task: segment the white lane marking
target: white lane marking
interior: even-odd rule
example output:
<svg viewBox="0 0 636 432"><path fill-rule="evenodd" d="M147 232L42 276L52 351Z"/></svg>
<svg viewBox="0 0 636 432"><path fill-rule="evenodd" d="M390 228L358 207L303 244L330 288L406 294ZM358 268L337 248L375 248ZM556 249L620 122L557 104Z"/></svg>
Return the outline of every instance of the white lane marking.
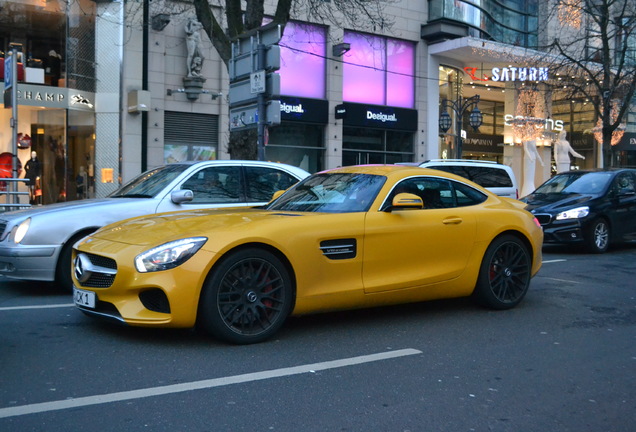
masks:
<svg viewBox="0 0 636 432"><path fill-rule="evenodd" d="M564 262L568 261L565 259L552 259L554 260L550 260L542 261L542 263L551 263Z"/></svg>
<svg viewBox="0 0 636 432"><path fill-rule="evenodd" d="M423 353L415 349L403 349L383 353L379 353L318 363L245 374L192 382L128 391L41 403L5 408L0 408L0 418L18 416L87 406L176 393L224 386L293 375L337 368L419 354Z"/></svg>
<svg viewBox="0 0 636 432"><path fill-rule="evenodd" d="M0 307L0 311L22 310L37 309L60 308L67 307L71 307L76 306L72 303L68 304L63 304L41 305L22 306L6 307Z"/></svg>
<svg viewBox="0 0 636 432"><path fill-rule="evenodd" d="M539 276L542 277L544 279L553 280L553 281L570 283L577 284L582 284L583 282L572 280L559 279L557 278L547 277Z"/></svg>

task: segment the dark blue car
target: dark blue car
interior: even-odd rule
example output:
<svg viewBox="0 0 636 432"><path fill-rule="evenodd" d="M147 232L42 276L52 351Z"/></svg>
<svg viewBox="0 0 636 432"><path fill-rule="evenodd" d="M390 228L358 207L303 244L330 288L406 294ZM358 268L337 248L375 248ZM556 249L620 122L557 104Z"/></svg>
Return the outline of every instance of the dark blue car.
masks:
<svg viewBox="0 0 636 432"><path fill-rule="evenodd" d="M636 169L612 169L601 170L571 171L557 174L537 188L533 193L520 200L527 203L526 209L533 213L544 228L544 243L581 244L591 253L605 253L611 244L624 241L636 237Z"/></svg>

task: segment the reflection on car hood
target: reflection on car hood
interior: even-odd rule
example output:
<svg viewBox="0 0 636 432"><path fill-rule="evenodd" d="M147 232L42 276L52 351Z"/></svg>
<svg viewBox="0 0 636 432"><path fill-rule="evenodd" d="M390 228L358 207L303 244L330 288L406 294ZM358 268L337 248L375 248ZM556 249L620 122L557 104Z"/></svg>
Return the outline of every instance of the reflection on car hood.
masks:
<svg viewBox="0 0 636 432"><path fill-rule="evenodd" d="M12 220L18 218L22 219L28 217L32 217L36 215L55 214L60 214L65 212L80 213L89 213L94 214L99 211L116 212L123 208L128 209L138 203L147 207L151 200L142 198L97 198L91 199L72 201L36 206L26 209L13 211L0 214L0 219L7 220Z"/></svg>
<svg viewBox="0 0 636 432"><path fill-rule="evenodd" d="M547 212L560 211L566 209L575 207L580 205L584 205L596 197L595 195L585 194L571 194L549 193L545 194L541 193L532 193L521 200L527 204L526 209L534 213L541 212Z"/></svg>
<svg viewBox="0 0 636 432"><path fill-rule="evenodd" d="M242 208L236 208L229 211L227 208L219 210L213 210L205 209L164 213L124 220L107 226L93 234L93 237L114 242L140 245L159 244L177 239L195 236L218 236L238 232L244 233L248 229L264 223L281 223L281 219L300 216L304 213L267 211L258 209ZM311 213L308 215L319 215L322 213Z"/></svg>

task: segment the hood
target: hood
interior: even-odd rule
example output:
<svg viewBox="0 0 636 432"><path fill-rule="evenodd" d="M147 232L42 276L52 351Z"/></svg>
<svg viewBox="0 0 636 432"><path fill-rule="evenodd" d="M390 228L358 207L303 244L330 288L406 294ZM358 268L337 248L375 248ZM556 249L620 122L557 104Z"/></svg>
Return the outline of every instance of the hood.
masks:
<svg viewBox="0 0 636 432"><path fill-rule="evenodd" d="M542 193L532 193L521 200L526 203L526 210L533 212L531 213L546 212L546 213L559 212L568 209L587 204L592 200L598 197L597 195L583 194Z"/></svg>
<svg viewBox="0 0 636 432"><path fill-rule="evenodd" d="M134 206L141 204L147 206L153 199L137 198L96 198L94 199L89 199L56 203L39 206L35 206L30 208L8 212L0 214L0 219L6 220L21 219L43 214L53 214L66 212L73 213L80 213L84 210L93 210L101 207L108 208L108 212L112 213L114 209L121 208L129 209Z"/></svg>
<svg viewBox="0 0 636 432"><path fill-rule="evenodd" d="M205 236L210 237L220 233L245 232L250 228L269 222L280 223L281 219L300 216L302 213L279 212L245 208L238 208L231 211L225 210L194 210L179 212L164 213L124 220L107 226L94 233L92 237L109 241L134 245L143 245L160 244L178 239L196 236Z"/></svg>

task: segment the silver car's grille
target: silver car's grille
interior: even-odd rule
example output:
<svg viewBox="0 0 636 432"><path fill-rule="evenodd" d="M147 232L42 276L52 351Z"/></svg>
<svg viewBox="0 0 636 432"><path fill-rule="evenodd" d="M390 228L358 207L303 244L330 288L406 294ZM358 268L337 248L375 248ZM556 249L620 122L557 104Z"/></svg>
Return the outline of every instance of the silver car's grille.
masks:
<svg viewBox="0 0 636 432"><path fill-rule="evenodd" d="M0 239L4 239L4 232L6 228L8 223L4 220L0 220Z"/></svg>
<svg viewBox="0 0 636 432"><path fill-rule="evenodd" d="M76 261L74 271L80 285L84 287L101 288L107 288L111 286L117 273L117 267L116 263L113 259L97 255L86 253L82 253L82 255L88 258L91 264L90 268L85 268L86 266L80 270ZM88 273L87 277L80 277L82 276L77 272Z"/></svg>

